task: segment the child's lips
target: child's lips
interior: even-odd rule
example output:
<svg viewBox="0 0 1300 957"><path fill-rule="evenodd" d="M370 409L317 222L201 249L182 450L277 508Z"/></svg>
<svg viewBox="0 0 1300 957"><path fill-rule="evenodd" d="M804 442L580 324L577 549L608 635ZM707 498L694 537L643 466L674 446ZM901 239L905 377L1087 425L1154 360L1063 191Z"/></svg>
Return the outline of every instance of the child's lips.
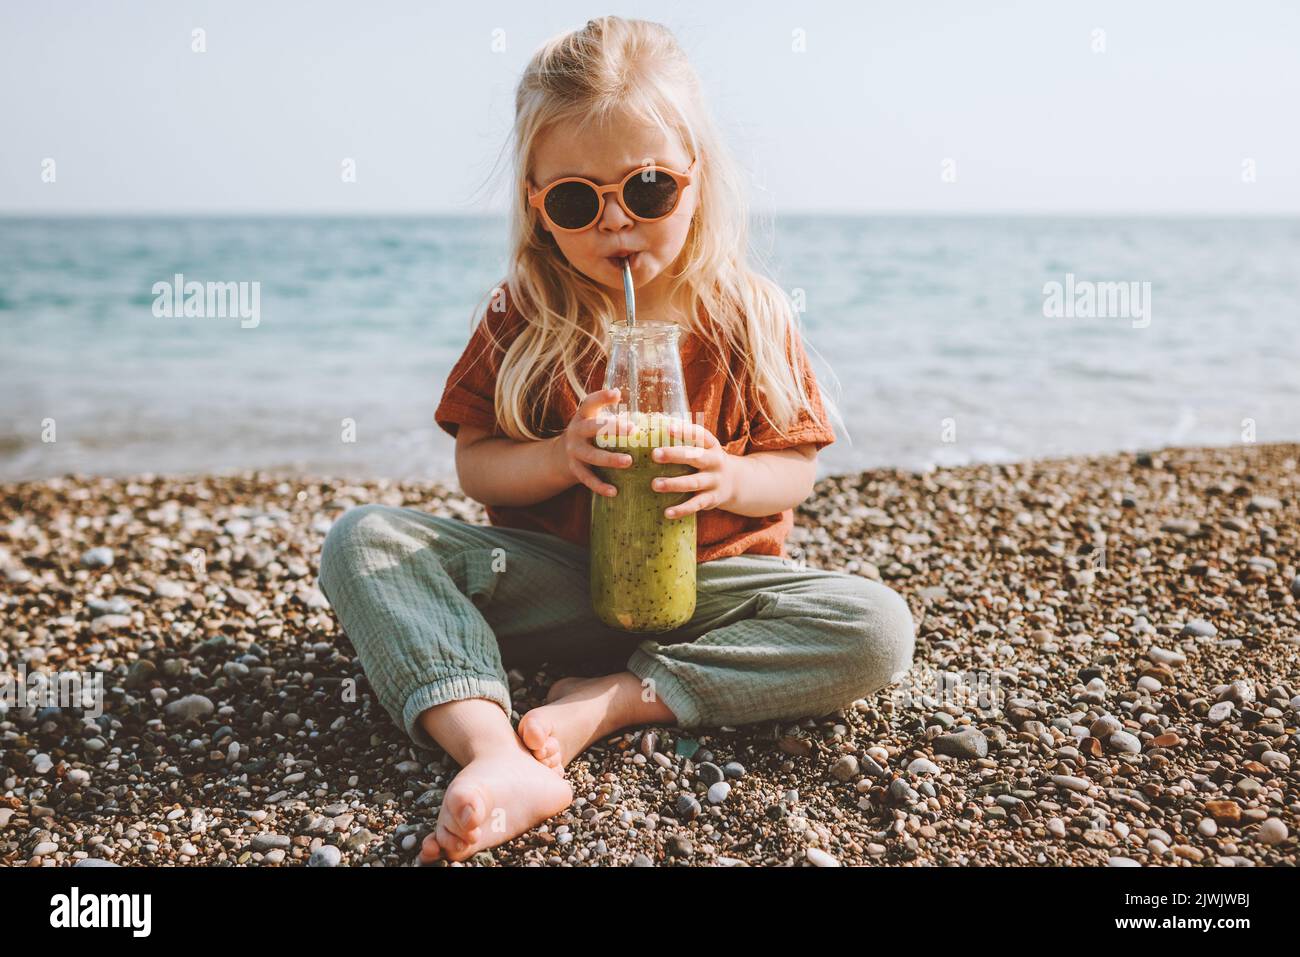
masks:
<svg viewBox="0 0 1300 957"><path fill-rule="evenodd" d="M610 257L606 257L608 262L610 262L617 270L621 271L623 266L622 259L625 257L615 256ZM632 252L626 257L631 268L635 269L639 260L639 252Z"/></svg>

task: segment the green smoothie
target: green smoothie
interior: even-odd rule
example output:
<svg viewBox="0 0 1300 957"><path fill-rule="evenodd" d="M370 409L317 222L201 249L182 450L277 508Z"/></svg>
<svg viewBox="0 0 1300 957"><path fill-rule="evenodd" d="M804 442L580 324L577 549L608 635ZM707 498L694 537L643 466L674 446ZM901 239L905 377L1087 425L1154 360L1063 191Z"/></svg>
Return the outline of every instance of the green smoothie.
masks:
<svg viewBox="0 0 1300 957"><path fill-rule="evenodd" d="M618 489L614 498L593 493L590 538L590 586L593 609L605 624L632 632L658 633L668 631L690 621L696 605L696 514L667 519L663 510L688 500L694 493L663 493L652 488L654 478L685 475L696 470L690 465L653 462L653 448L673 444L665 429L672 416L637 413L623 435L597 435L596 445L632 456L633 464L626 468L595 468L599 477Z"/></svg>

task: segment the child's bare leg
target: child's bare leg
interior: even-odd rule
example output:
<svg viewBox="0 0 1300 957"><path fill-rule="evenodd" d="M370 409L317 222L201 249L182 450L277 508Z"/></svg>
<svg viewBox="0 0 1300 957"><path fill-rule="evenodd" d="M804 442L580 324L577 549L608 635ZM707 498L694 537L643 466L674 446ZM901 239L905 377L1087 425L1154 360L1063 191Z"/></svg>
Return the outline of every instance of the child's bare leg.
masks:
<svg viewBox="0 0 1300 957"><path fill-rule="evenodd" d="M671 710L642 685L641 679L628 670L615 674L591 678L564 678L552 685L546 704L528 711L520 720L518 733L538 761L559 771L598 739L627 726L650 723L673 724L677 719Z"/></svg>
<svg viewBox="0 0 1300 957"><path fill-rule="evenodd" d="M423 712L418 719L423 729L463 767L446 790L434 833L425 838L419 857L424 864L440 858L457 861L466 859L478 851L505 842L570 806L573 798L572 787L550 768L538 762L530 751L524 747L500 705L487 699L472 698L442 703Z"/></svg>

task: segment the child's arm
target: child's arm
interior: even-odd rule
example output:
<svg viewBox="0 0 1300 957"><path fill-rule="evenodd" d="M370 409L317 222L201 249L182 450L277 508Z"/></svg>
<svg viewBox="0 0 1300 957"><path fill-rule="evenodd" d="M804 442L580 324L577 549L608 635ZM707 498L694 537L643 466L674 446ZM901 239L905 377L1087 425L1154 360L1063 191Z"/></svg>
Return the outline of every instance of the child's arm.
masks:
<svg viewBox="0 0 1300 957"><path fill-rule="evenodd" d="M816 479L816 446L810 443L781 450L753 452L745 455L727 455L725 468L731 468L731 497L714 506L740 515L758 517L774 514L799 505L811 495Z"/></svg>
<svg viewBox="0 0 1300 957"><path fill-rule="evenodd" d="M728 454L714 434L702 426L687 423L685 429L690 445L673 444L654 450L655 461L683 463L695 467L696 472L683 476L655 481L655 490L667 492L697 492L693 497L680 505L664 510L667 517L674 518L704 509L718 508L744 516L761 517L777 513L798 505L810 495L815 484L817 447L810 443L779 450L750 452L744 455Z"/></svg>
<svg viewBox="0 0 1300 957"><path fill-rule="evenodd" d="M456 468L465 495L485 505L523 507L546 500L581 482L599 494L614 494L615 488L597 478L587 466L626 467L632 462L630 456L598 449L591 442L601 424L596 414L602 407L617 401L618 389L589 394L581 403L565 432L551 438L538 441L521 441L494 435L484 429L462 424L457 430Z"/></svg>

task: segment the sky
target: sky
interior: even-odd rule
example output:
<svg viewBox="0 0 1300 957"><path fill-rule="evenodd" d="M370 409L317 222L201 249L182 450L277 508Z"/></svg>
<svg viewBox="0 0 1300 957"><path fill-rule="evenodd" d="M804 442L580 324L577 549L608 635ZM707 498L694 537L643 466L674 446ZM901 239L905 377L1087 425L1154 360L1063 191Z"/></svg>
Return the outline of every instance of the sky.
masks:
<svg viewBox="0 0 1300 957"><path fill-rule="evenodd" d="M699 71L713 115L751 176L755 208L776 213L1006 213L1288 215L1300 213L1300 4L1282 0L1102 2L686 2L624 3L530 2L249 2L6 0L0 7L0 214L475 214L503 212L514 83L538 44L606 13L657 20L671 27ZM348 160L356 181L343 181Z"/></svg>

